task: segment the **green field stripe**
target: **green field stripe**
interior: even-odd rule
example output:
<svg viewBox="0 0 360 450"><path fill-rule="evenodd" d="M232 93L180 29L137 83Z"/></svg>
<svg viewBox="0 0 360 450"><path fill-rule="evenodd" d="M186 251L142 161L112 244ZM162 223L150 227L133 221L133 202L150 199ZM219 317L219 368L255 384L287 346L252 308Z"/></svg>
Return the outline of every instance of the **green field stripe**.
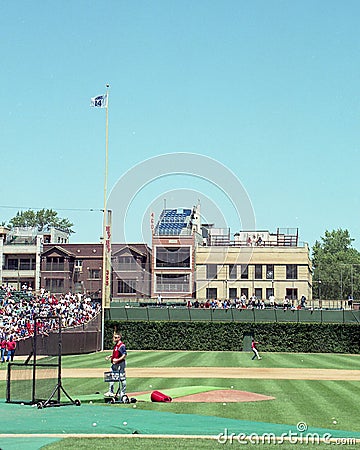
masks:
<svg viewBox="0 0 360 450"><path fill-rule="evenodd" d="M334 426L332 423L332 417L337 417L339 412L342 408L342 402L335 384L337 382L327 381L315 381L311 380L303 383L304 391L306 394L305 398L301 403L304 409L303 414L303 420L310 426L316 425L317 426L327 427ZM298 399L294 400L299 403Z"/></svg>
<svg viewBox="0 0 360 450"><path fill-rule="evenodd" d="M311 389L312 384L306 380L301 380L300 384L297 380L289 380L286 384L286 390L285 395L289 401L293 402L292 407L291 415L294 424L301 422L303 422L310 426L314 426L313 416L322 416L324 405L319 401L320 393ZM304 392L308 392L309 390L313 393L309 396L304 396Z"/></svg>
<svg viewBox="0 0 360 450"><path fill-rule="evenodd" d="M354 390L354 384L352 383L357 383L357 387L359 388L359 382L351 382L345 383L341 381L332 381L332 382L325 384L324 387L326 391L328 403L326 412L330 423L333 416L340 425L344 420L350 419L356 414L354 410L354 398L358 395ZM339 412L341 411L342 421L339 420ZM331 405L331 410L329 405Z"/></svg>
<svg viewBox="0 0 360 450"><path fill-rule="evenodd" d="M175 352L158 352L128 352L128 359L131 359L133 367L150 367L148 366L157 367L170 367L174 366L179 358L179 354Z"/></svg>

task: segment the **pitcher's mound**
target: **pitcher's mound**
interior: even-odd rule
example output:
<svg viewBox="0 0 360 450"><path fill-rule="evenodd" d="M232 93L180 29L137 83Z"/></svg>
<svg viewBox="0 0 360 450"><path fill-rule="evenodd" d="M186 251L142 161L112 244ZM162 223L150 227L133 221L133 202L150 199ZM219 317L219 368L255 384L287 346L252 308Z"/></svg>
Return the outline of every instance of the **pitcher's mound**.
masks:
<svg viewBox="0 0 360 450"><path fill-rule="evenodd" d="M257 401L274 400L276 397L267 396L250 392L237 390L215 390L211 391L205 392L174 398L172 402L239 402L250 402Z"/></svg>

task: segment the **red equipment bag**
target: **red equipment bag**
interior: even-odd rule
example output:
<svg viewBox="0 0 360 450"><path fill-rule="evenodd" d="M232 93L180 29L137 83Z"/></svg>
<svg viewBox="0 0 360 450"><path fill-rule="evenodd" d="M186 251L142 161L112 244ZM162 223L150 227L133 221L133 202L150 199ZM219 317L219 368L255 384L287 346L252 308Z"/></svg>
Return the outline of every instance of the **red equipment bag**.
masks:
<svg viewBox="0 0 360 450"><path fill-rule="evenodd" d="M151 394L151 401L154 402L171 402L172 400L172 398L171 397L164 394L159 391L153 391Z"/></svg>

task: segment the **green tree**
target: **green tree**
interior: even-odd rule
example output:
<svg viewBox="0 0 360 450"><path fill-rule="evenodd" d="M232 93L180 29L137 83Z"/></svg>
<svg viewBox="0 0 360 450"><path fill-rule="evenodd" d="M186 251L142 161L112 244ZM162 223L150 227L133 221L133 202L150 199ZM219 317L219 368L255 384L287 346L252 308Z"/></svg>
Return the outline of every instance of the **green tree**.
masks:
<svg viewBox="0 0 360 450"><path fill-rule="evenodd" d="M68 232L73 233L72 229L73 225L67 218L62 218L58 217L58 213L51 209L43 209L36 211L36 212L30 209L25 211L18 211L15 217L9 220L9 224L8 225L10 228L15 227L38 227L39 231L43 230L48 226L53 226L61 229Z"/></svg>
<svg viewBox="0 0 360 450"><path fill-rule="evenodd" d="M349 295L353 295L355 299L360 297L360 252L352 247L352 239L348 230L337 229L339 230L327 231L320 241L316 241L312 249L312 262L314 270L313 277L313 297L325 299L346 299Z"/></svg>

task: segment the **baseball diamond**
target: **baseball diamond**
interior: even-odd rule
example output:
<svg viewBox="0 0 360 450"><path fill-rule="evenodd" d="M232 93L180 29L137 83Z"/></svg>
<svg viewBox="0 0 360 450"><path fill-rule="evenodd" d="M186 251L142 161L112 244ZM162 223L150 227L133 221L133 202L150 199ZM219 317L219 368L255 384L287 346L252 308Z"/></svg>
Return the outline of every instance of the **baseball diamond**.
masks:
<svg viewBox="0 0 360 450"><path fill-rule="evenodd" d="M277 354L265 353L262 361L251 361L250 355L227 352L223 359L225 365L228 359L237 358L249 362L240 367L201 366L197 367L179 366L185 355L200 358L207 357L211 363L211 354L204 352L148 352L131 351L127 372L129 397L136 397L137 403L128 405L112 405L104 403L102 391L94 391L102 388L107 367L103 364L103 352L89 355L64 356L62 373L64 385L81 399L82 407L49 408L45 411L21 405L10 405L0 402L4 433L0 437L2 443L14 443L18 439L29 444L25 448L40 448L38 443L51 445L66 437L92 438L119 437L147 438L144 449L152 437L163 438L196 438L205 441L221 436L225 429L253 433L273 433L277 437L290 428L296 433L296 425L302 421L307 424L309 432L322 436L327 433L335 439L353 439L355 444L360 443L360 426L348 418L346 411L354 411L359 399L357 392L360 385L360 360L357 355L317 355L310 367L270 367L266 360L278 359L285 365L293 365L295 359L301 363L305 355ZM150 395L154 388L173 398L172 403L158 404L150 402ZM169 367L153 367L148 362L146 367L138 367L153 358L155 366L161 361L169 360ZM26 421L26 432L19 433L19 423ZM0 384L4 386L5 370L0 370ZM332 362L324 368L324 361L330 358ZM272 418L267 423L260 420L266 417ZM257 405L255 410L251 413L250 405Z"/></svg>

